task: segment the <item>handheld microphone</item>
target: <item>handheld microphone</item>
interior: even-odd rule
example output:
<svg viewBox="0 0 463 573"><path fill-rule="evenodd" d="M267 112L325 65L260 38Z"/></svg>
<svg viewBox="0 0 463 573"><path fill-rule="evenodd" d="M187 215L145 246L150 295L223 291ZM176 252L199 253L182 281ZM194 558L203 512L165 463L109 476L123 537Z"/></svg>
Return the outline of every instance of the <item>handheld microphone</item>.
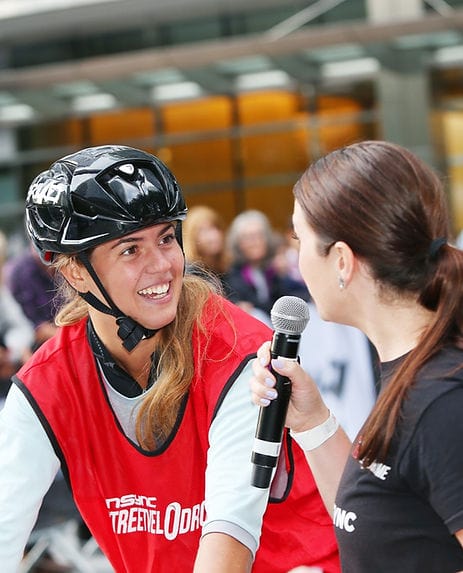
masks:
<svg viewBox="0 0 463 573"><path fill-rule="evenodd" d="M291 392L291 382L288 378L271 370L276 379L277 398L266 407L260 408L251 460L254 465L251 482L254 487L265 488L269 487L273 471L278 461L286 416ZM293 360L298 360L298 349L301 335L309 320L309 307L305 301L295 296L283 296L274 303L271 312L271 320L274 330L271 347L271 355L272 359L280 357Z"/></svg>

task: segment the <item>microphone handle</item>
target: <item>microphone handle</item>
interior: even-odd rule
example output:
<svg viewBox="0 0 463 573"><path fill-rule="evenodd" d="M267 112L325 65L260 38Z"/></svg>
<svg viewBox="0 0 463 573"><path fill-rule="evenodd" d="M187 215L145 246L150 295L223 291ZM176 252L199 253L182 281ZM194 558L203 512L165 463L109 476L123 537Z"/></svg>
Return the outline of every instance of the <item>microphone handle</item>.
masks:
<svg viewBox="0 0 463 573"><path fill-rule="evenodd" d="M276 380L275 388L279 396L267 406L260 408L255 439L254 449L252 453L251 460L254 465L252 483L255 487L264 488L269 487L273 471L276 466L278 460L291 391L291 382L287 377L275 372L271 368ZM300 335L281 333L275 332L272 342L271 353L272 359L282 357L295 360L297 358Z"/></svg>

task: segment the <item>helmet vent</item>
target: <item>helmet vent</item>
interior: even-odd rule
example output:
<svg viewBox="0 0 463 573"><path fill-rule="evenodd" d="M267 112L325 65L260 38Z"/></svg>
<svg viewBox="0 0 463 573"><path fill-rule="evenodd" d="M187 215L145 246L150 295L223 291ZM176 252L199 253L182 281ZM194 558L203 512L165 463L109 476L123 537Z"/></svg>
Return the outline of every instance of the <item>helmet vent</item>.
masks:
<svg viewBox="0 0 463 573"><path fill-rule="evenodd" d="M127 175L131 176L134 174L135 170L135 168L133 164L127 163L128 164L123 164L118 166L117 169L123 173Z"/></svg>

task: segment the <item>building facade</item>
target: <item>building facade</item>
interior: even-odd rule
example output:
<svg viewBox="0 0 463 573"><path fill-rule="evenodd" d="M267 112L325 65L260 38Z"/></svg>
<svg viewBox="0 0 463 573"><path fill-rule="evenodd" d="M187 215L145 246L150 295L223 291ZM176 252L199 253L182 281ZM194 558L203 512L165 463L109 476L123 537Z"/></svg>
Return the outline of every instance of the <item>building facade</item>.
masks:
<svg viewBox="0 0 463 573"><path fill-rule="evenodd" d="M160 156L176 174L190 206L205 203L219 210L227 221L248 207L263 210L277 228L286 228L292 211L292 185L313 159L339 146L363 139L386 139L403 144L439 169L446 181L456 235L463 226L463 0L235 0L231 3L224 0L110 0L65 2L46 2L4 2L0 14L0 227L10 232L21 226L25 192L32 178L55 159L86 146L117 143L143 148Z"/></svg>

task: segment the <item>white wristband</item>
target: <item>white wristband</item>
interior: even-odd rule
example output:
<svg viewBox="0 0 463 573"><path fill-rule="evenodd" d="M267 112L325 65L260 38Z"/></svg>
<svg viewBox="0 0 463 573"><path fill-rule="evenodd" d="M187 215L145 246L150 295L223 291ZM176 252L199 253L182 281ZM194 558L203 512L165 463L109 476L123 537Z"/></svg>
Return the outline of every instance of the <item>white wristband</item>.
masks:
<svg viewBox="0 0 463 573"><path fill-rule="evenodd" d="M339 424L334 415L331 412L327 420L321 424L308 430L300 432L294 432L290 429L290 435L304 451L310 451L319 447L335 434L339 426Z"/></svg>

